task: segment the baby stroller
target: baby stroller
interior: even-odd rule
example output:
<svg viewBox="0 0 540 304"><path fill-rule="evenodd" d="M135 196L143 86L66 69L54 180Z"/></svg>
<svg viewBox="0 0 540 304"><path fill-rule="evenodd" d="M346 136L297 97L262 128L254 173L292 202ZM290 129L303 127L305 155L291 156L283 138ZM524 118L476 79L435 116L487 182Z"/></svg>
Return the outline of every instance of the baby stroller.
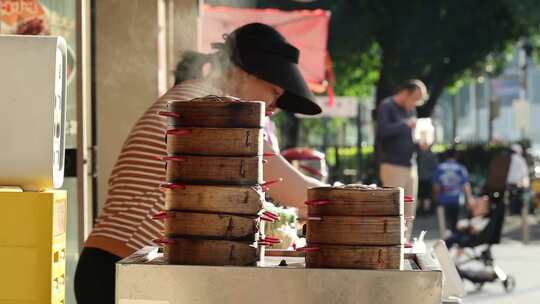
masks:
<svg viewBox="0 0 540 304"><path fill-rule="evenodd" d="M505 213L505 206L503 196L500 192L493 192L489 194L489 210L487 216L489 221L485 228L475 235L465 235L453 239L449 245L456 244L459 248L463 250L464 259L460 259L456 264L459 273L463 280L467 280L476 285L477 291L480 291L485 283L501 282L506 292L510 292L514 290L516 283L515 278L503 271L501 267L497 266L491 251L491 247L495 244L500 243ZM466 268L474 263L481 266L477 268Z"/></svg>

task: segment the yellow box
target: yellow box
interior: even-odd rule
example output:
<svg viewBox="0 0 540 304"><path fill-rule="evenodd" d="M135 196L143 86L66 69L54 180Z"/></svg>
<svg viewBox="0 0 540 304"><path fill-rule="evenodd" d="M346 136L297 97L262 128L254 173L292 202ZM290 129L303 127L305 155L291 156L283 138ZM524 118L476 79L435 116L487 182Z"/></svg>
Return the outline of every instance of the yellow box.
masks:
<svg viewBox="0 0 540 304"><path fill-rule="evenodd" d="M534 194L533 200L534 202L532 203L536 205L536 208L540 208L540 178L536 178L532 180L531 184L531 188Z"/></svg>
<svg viewBox="0 0 540 304"><path fill-rule="evenodd" d="M535 178L537 179L533 179L531 183L531 187L533 191L533 192L538 193L540 193L540 178Z"/></svg>
<svg viewBox="0 0 540 304"><path fill-rule="evenodd" d="M0 304L43 304L48 303L63 304L65 300L65 267L66 245L66 218L67 212L66 191L56 190L40 192L13 192L0 190L0 208L2 215L0 222Z"/></svg>

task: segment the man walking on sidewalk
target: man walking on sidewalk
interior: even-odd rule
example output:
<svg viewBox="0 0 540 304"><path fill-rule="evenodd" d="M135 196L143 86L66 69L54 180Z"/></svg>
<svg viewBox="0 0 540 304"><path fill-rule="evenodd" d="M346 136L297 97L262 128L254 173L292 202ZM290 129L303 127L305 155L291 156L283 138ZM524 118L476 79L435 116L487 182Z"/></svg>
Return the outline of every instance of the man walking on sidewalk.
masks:
<svg viewBox="0 0 540 304"><path fill-rule="evenodd" d="M418 175L416 163L416 152L419 148L414 139L413 133L416 126L416 107L422 105L424 101L428 99L427 89L424 83L419 80L411 80L404 84L396 94L383 100L379 107L377 117L377 138L376 142L378 150L378 159L380 164L379 173L383 186L388 187L403 187L406 195L409 195L416 199L418 186ZM406 240L410 240L412 235L413 225L411 220L407 225L405 234ZM412 214L414 216L416 211L414 206Z"/></svg>

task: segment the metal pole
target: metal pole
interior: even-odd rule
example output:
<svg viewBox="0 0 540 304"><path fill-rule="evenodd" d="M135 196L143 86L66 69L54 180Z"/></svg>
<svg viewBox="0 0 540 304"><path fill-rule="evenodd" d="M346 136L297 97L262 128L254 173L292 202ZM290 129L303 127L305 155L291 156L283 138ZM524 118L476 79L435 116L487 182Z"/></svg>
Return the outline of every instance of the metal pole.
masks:
<svg viewBox="0 0 540 304"><path fill-rule="evenodd" d="M469 106L470 112L468 118L473 121L472 125L474 126L474 130L473 139L475 142L479 140L478 138L479 130L478 132L477 113L477 101L476 84L472 82L469 86L469 100L470 102Z"/></svg>
<svg viewBox="0 0 540 304"><path fill-rule="evenodd" d="M89 115L91 99L91 70L92 68L90 60L91 53L90 42L91 28L90 13L91 5L90 0L77 0L76 5L77 61L78 60L76 72L77 72L77 173L78 223L78 244L81 251L85 240L91 232L93 224L93 218L92 205L90 204L92 180L89 177L89 162L95 161L89 157L88 150L90 131Z"/></svg>
<svg viewBox="0 0 540 304"><path fill-rule="evenodd" d="M459 115L458 110L458 101L457 94L452 96L452 136L453 136L452 140L452 144L456 143L457 137L457 133L458 115Z"/></svg>
<svg viewBox="0 0 540 304"><path fill-rule="evenodd" d="M523 201L521 213L522 219L522 240L523 244L529 244L530 240L530 232L528 220L529 200L530 199L524 199Z"/></svg>
<svg viewBox="0 0 540 304"><path fill-rule="evenodd" d="M523 73L522 76L523 100L528 100L529 96L528 91L528 70L529 62L531 58L533 46L526 37L523 42L522 48L524 53L524 61L522 69ZM529 199L524 197L523 193L521 198L523 201L521 213L522 219L522 240L523 244L529 244L530 240L530 229L528 221ZM522 140L525 139L525 131L522 127L521 137Z"/></svg>
<svg viewBox="0 0 540 304"><path fill-rule="evenodd" d="M488 142L489 144L492 140L493 132L493 126L492 122L493 120L494 100L492 100L491 95L491 83L490 85L490 95L488 101Z"/></svg>
<svg viewBox="0 0 540 304"><path fill-rule="evenodd" d="M445 211L443 207L441 206L437 206L436 213L437 213L438 225L440 238L444 240L445 238L446 240L446 234L447 236L446 230Z"/></svg>
<svg viewBox="0 0 540 304"><path fill-rule="evenodd" d="M330 145L329 140L329 130L328 132L329 124L329 118L325 117L322 118L323 130L323 135L322 148L322 152L326 154L329 146Z"/></svg>
<svg viewBox="0 0 540 304"><path fill-rule="evenodd" d="M356 119L357 129L357 162L356 171L357 169L356 180L361 182L362 178L362 156L363 158L362 149L362 143L363 139L362 132L362 104L359 100L358 103L358 110Z"/></svg>
<svg viewBox="0 0 540 304"><path fill-rule="evenodd" d="M490 82L490 78L486 74L483 88L484 92L483 101L484 99L483 106L486 107L487 114L487 121L489 124L489 117L490 111L489 113L490 99ZM486 133L482 132L481 140L486 140L486 142L489 142L489 130L485 130L487 131ZM484 138L483 134L487 136Z"/></svg>

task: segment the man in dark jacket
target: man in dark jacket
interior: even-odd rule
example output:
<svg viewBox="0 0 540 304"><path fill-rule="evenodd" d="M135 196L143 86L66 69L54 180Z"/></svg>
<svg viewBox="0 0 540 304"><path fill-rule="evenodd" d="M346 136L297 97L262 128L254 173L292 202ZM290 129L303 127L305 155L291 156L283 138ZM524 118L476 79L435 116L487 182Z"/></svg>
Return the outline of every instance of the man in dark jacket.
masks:
<svg viewBox="0 0 540 304"><path fill-rule="evenodd" d="M383 100L379 107L377 117L377 131L378 159L380 164L379 173L383 186L388 187L403 187L405 194L417 198L418 176L416 162L416 152L419 148L414 139L413 133L416 126L416 107L422 104L428 97L426 86L421 80L410 80L394 95ZM410 220L407 224L406 239L409 240L412 234L413 224ZM416 212L414 205L413 206L412 215L414 216Z"/></svg>

